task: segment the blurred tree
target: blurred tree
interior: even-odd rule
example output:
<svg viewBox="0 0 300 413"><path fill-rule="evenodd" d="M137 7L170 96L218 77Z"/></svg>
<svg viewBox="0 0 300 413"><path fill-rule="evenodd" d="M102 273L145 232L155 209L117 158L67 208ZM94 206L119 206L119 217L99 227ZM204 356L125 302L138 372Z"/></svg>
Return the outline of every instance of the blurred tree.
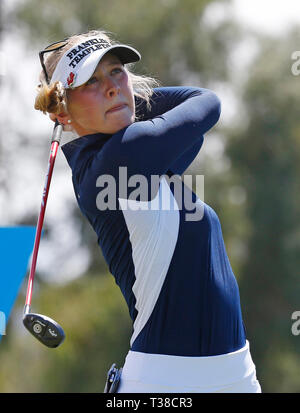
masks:
<svg viewBox="0 0 300 413"><path fill-rule="evenodd" d="M239 185L244 188L246 195L245 212L249 224L246 239L248 254L241 272L240 288L245 322L250 342L253 341L253 353L264 392L280 391L300 392L300 377L295 369L288 370L287 366L300 363L299 341L291 332L291 314L299 308L300 287L299 278L300 252L300 202L299 181L300 149L299 108L300 104L299 79L291 73L291 53L296 50L300 40L300 32L296 30L284 39L269 39L261 40L261 51L249 69L246 84L241 94L246 116L242 125L228 132L229 140L227 154L231 159L233 169L239 177Z"/></svg>

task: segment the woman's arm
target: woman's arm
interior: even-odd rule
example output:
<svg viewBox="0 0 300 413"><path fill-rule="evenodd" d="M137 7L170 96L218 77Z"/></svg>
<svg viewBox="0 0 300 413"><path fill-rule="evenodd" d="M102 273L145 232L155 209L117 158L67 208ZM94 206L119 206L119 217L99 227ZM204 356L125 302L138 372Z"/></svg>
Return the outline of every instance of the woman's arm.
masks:
<svg viewBox="0 0 300 413"><path fill-rule="evenodd" d="M136 109L136 113L137 121L145 121L161 115L174 108L185 101L191 97L196 96L202 91L202 93L209 92L209 90L207 89L195 87L161 87L153 89L153 93L150 99L149 105L147 105L146 101L140 98L136 97L135 99Z"/></svg>
<svg viewBox="0 0 300 413"><path fill-rule="evenodd" d="M166 87L164 88L158 88L154 89L154 92L150 101L150 109L147 105L145 101L139 98L136 98L136 107L137 121L148 120L165 113L184 101L186 95L178 95L178 88L172 87ZM204 138L202 138L182 154L179 157L168 169L174 174L182 175L184 172L190 165L196 157L202 146Z"/></svg>
<svg viewBox="0 0 300 413"><path fill-rule="evenodd" d="M97 154L91 159L87 179L91 179L92 176L97 177L102 174L110 174L118 178L119 167L126 167L128 176L139 174L148 177L152 175L163 175L177 164L177 171L171 171L178 174L186 166L180 161L180 157L190 156L196 156L195 148L200 148L203 141L203 135L218 121L220 114L220 102L217 96L208 89L178 87L176 88L163 88L163 97L161 92L154 95L156 101L151 110L151 116L157 115L147 120L136 122L121 130L111 137Z"/></svg>
<svg viewBox="0 0 300 413"><path fill-rule="evenodd" d="M220 101L214 93L207 89L178 87L179 88L162 88L155 93L151 114L156 116L147 120L134 123L114 136L103 149L105 151L119 153L118 163L128 167L128 174L142 174L146 175L153 174L165 174L170 167L178 162L179 158L198 144L200 148L204 134L218 121L220 114Z"/></svg>

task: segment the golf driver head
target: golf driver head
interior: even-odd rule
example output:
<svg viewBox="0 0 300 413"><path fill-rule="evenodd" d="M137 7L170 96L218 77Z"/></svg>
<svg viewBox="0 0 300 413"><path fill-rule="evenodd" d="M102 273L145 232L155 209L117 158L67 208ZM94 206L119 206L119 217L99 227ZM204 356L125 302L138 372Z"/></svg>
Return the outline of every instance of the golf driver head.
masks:
<svg viewBox="0 0 300 413"><path fill-rule="evenodd" d="M23 324L32 335L42 343L48 347L53 348L57 347L65 340L65 335L63 330L61 326L55 321L48 317L40 314L30 313L26 313L23 317Z"/></svg>

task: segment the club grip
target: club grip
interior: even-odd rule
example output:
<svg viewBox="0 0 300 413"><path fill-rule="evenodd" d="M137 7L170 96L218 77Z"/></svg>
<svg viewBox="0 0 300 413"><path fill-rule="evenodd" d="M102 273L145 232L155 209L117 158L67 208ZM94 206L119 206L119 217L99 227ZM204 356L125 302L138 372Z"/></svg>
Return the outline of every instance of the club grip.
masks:
<svg viewBox="0 0 300 413"><path fill-rule="evenodd" d="M60 143L62 131L63 131L63 126L56 120L54 128L51 142L56 142Z"/></svg>

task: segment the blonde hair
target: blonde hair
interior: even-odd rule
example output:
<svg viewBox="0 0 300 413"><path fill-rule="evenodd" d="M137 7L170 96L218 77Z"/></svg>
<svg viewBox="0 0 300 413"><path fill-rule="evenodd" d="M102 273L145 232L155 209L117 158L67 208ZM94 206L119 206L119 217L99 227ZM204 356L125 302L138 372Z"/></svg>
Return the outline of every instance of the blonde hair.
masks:
<svg viewBox="0 0 300 413"><path fill-rule="evenodd" d="M66 91L61 82L57 81L49 85L47 84L44 72L42 71L40 75L40 83L38 87L37 95L35 101L34 108L43 112L44 113L51 113L58 114L63 111L67 111L67 98ZM85 37L94 36L100 36L112 44L117 44L112 38L110 33L102 30L94 30L69 37L66 45L62 48L49 53L44 63L50 80L57 64L64 53L80 41L84 41ZM146 101L148 108L150 105L150 99L153 93L153 88L159 85L158 81L151 77L134 74L131 70L131 64L126 69L133 86L134 95Z"/></svg>

